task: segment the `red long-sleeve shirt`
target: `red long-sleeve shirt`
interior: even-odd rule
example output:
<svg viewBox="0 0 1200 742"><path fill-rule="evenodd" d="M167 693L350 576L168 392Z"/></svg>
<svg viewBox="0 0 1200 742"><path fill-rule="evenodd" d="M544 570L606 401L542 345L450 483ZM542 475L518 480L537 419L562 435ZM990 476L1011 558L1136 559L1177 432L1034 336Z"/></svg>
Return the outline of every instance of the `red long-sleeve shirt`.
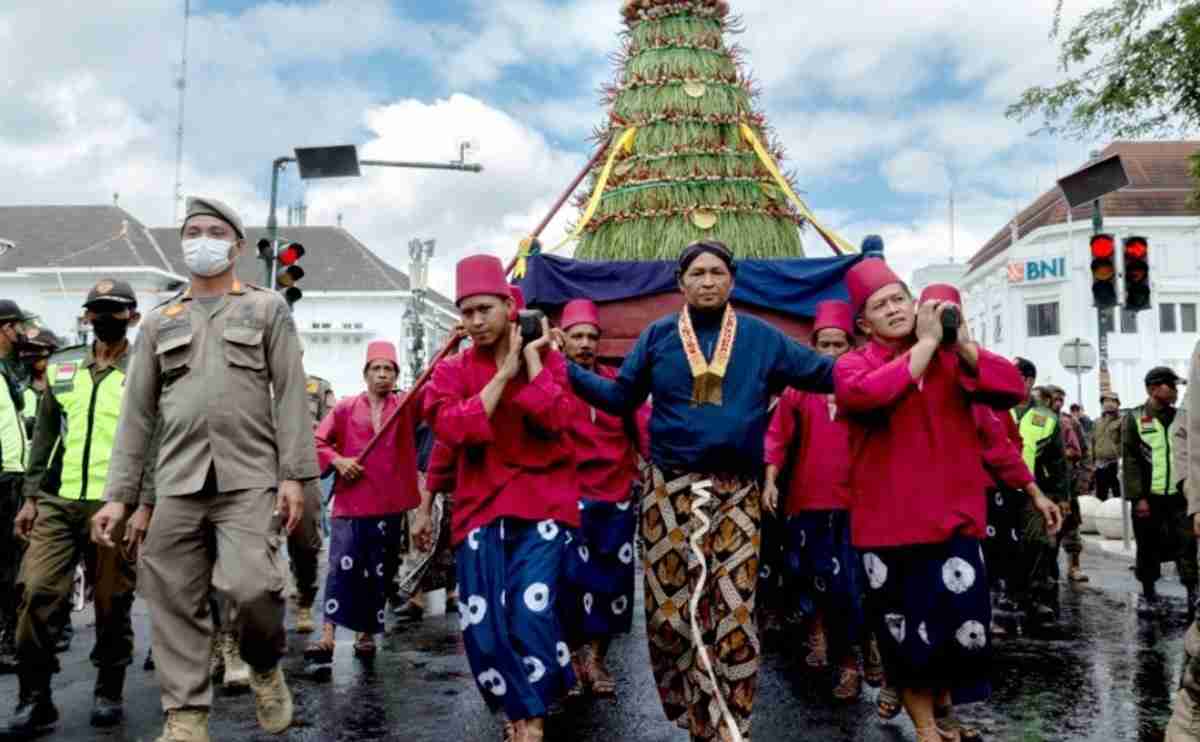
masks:
<svg viewBox="0 0 1200 742"><path fill-rule="evenodd" d="M952 350L938 350L921 379L914 379L909 368L909 352L893 350L875 341L840 357L834 369L836 399L850 421L852 541L857 548L873 548L944 542L958 532L981 538L985 536L987 475L983 467L983 447L970 405L977 401L1002 410L1018 404L1025 396L1022 380L1015 366L1003 358L980 348L978 368L971 373Z"/></svg>
<svg viewBox="0 0 1200 742"><path fill-rule="evenodd" d="M998 413L991 408L981 404L973 404L972 411L978 428L983 449L983 459L986 470L996 484L1012 490L1022 490L1029 484L1036 481L1022 457L1021 450L1023 444L1018 427L1009 413Z"/></svg>
<svg viewBox="0 0 1200 742"><path fill-rule="evenodd" d="M461 543L470 531L507 516L536 522L551 519L570 526L579 526L573 454L567 433L574 402L568 390L565 361L557 351L544 354L542 371L531 382L523 369L506 387L490 419L479 394L497 372L494 357L473 347L438 364L432 376L426 398L426 416L433 426L435 437L454 453L457 463L454 486L455 500L452 521L452 543Z"/></svg>
<svg viewBox="0 0 1200 742"><path fill-rule="evenodd" d="M414 432L418 411L415 404L406 408L401 418L386 429L385 435L359 463L363 468L363 476L353 481L338 477L335 484L334 517L369 517L399 514L416 507L420 502L417 474ZM315 437L318 460L321 471L327 471L336 457L358 458L375 434L368 395L364 392L359 395L342 399L318 426ZM400 403L399 397L393 393L386 398L380 419L385 422L395 413Z"/></svg>
<svg viewBox="0 0 1200 742"><path fill-rule="evenodd" d="M577 411L573 416L570 435L575 451L576 470L581 497L604 502L621 502L629 497L631 484L637 474L637 453L648 426L650 410L646 404L641 407L628 425L624 419L598 410L579 397L575 397ZM619 373L616 368L597 365L594 372L605 378L615 379Z"/></svg>
<svg viewBox="0 0 1200 742"><path fill-rule="evenodd" d="M794 449L795 457L784 507L785 515L791 516L803 511L828 510L844 510L850 508L850 440L849 427L844 415L838 414L831 395L788 389L781 395L768 427L764 444L764 459L767 464L783 468L789 455Z"/></svg>
<svg viewBox="0 0 1200 742"><path fill-rule="evenodd" d="M426 473L426 488L429 493L451 493L455 490L456 457L454 451L440 441L435 439Z"/></svg>

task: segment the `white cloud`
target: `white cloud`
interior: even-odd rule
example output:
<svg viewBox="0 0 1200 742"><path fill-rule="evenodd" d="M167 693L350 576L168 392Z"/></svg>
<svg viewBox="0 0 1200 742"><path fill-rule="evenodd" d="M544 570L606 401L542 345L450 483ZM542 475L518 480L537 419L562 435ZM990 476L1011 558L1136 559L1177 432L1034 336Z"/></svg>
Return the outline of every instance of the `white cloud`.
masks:
<svg viewBox="0 0 1200 742"><path fill-rule="evenodd" d="M445 292L452 288L453 265L460 257L475 252L490 252L508 259L516 253L518 242L544 217L555 197L585 162L582 156L555 148L539 132L502 111L467 95L457 95L430 103L408 100L370 109L365 116L371 139L359 149L365 158L403 160L429 160L434 152L452 152L455 140L462 133L479 132L482 148L478 161L485 167L481 174L442 171L369 169L362 178L310 186L309 193L313 206L309 218L315 223L333 223L340 212L347 228L378 253L401 267L407 263L407 242L414 237L438 239L438 248L431 270L431 285ZM544 234L546 248L558 243L573 213L568 206Z"/></svg>
<svg viewBox="0 0 1200 742"><path fill-rule="evenodd" d="M941 155L927 150L913 149L905 149L892 156L882 164L881 171L892 190L897 193L908 194L947 194L950 189L950 178L945 160Z"/></svg>

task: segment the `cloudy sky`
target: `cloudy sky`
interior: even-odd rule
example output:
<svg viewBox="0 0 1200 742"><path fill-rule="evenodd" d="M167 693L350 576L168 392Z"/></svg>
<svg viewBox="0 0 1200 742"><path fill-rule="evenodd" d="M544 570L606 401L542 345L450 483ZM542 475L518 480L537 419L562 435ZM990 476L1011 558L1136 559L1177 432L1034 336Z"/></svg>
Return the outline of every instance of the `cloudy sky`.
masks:
<svg viewBox="0 0 1200 742"><path fill-rule="evenodd" d="M508 257L588 157L590 133L605 117L597 90L613 73L607 56L618 48L620 0L192 0L183 174L185 192L221 196L241 209L248 223L265 223L271 159L299 146L357 143L364 158L449 161L463 139L476 139L484 174L403 170L370 170L364 178L303 184L292 170L282 179L282 204L307 200L310 224L337 221L394 264L406 267L408 239L436 237L440 249L431 280L448 291L453 260L480 249ZM747 28L738 39L763 93L761 104L787 149L790 167L816 213L855 243L870 231L884 234L891 260L904 270L950 257L948 197L955 193L957 257L964 260L1024 204L1083 161L1091 144L1028 136L1033 125L1008 122L1002 112L1025 87L1057 79L1055 47L1048 38L1055 0L986 3L973 0L809 0L730 0ZM122 206L150 226L169 226L174 220L175 138L183 0L5 0L0 6L0 204L109 203L117 192ZM564 213L548 229L548 241L556 243L572 213ZM811 255L829 254L812 234L805 239ZM1077 15L1094 1L1073 0L1067 10Z"/></svg>

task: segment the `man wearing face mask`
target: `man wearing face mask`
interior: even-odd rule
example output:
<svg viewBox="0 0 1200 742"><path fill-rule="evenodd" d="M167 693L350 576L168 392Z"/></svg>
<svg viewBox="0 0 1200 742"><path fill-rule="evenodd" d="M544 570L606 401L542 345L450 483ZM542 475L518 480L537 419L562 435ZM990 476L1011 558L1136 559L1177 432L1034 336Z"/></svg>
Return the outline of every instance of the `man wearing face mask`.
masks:
<svg viewBox="0 0 1200 742"><path fill-rule="evenodd" d="M17 707L9 726L9 735L18 737L40 733L53 726L59 716L50 694L50 677L60 669L53 647L60 630L59 617L70 596L76 567L82 559L96 579L96 643L90 658L98 670L91 721L94 726L111 726L121 721L124 678L133 653L133 632L130 617L136 574L131 556L117 547L92 546L87 539L90 517L100 509L127 375L130 347L125 332L140 319L133 289L126 282L103 278L89 293L83 306L96 338L83 360L50 364L46 370L47 388L40 401L25 483L25 502L16 520L16 532L29 542L18 584L17 658L20 689ZM144 531L150 516L151 492L143 491L142 506L125 529L132 535Z"/></svg>
<svg viewBox="0 0 1200 742"><path fill-rule="evenodd" d="M151 450L156 419L162 429L156 474L156 508L141 557L140 578L153 625L153 649L166 719L160 742L207 742L212 689L209 667L214 617L202 607L211 587L236 606L240 655L250 667L259 725L269 733L283 733L293 722L293 700L279 663L286 647L284 577L279 551L285 531L294 531L304 514L303 484L319 475L307 403L300 343L288 306L278 293L239 282L233 265L243 250L245 231L237 214L227 205L209 198L189 198L181 232L183 257L191 277L188 289L147 315L134 352L105 496L109 503L93 518L93 539L109 546L128 507L137 501L142 475L152 465Z"/></svg>
<svg viewBox="0 0 1200 742"><path fill-rule="evenodd" d="M12 672L16 667L15 648L16 606L15 585L23 548L11 525L21 505L23 478L27 455L27 438L22 416L22 405L17 382L8 363L25 342L25 323L34 318L24 312L12 300L0 300L0 373L4 387L0 392L0 673Z"/></svg>

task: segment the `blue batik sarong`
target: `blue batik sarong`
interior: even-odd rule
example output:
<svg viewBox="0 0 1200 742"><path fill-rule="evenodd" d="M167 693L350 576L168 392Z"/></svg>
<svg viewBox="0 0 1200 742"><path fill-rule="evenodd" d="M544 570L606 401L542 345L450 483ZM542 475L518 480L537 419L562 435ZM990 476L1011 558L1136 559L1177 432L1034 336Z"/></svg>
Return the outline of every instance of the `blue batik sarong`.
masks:
<svg viewBox="0 0 1200 742"><path fill-rule="evenodd" d="M868 585L866 607L868 625L878 639L889 686L897 688L952 689L955 703L968 703L986 700L991 691L988 678L991 650L991 611L990 588L979 539L957 534L945 543L862 550L863 575Z"/></svg>
<svg viewBox="0 0 1200 742"><path fill-rule="evenodd" d="M824 611L830 656L838 660L860 644L864 620L861 571L857 552L851 544L849 513L843 510L803 511L787 518L786 526L785 562L791 584L795 585L797 600L795 608L802 611L809 604Z"/></svg>
<svg viewBox="0 0 1200 742"><path fill-rule="evenodd" d="M640 498L640 485L635 484L630 499L617 503L580 499L581 527L571 530L566 554L564 599L561 614L568 641L573 648L591 640L603 639L630 632L632 625L635 576L635 536L638 520L637 502Z"/></svg>
<svg viewBox="0 0 1200 742"><path fill-rule="evenodd" d="M567 544L567 530L551 519L539 522L503 518L487 526L472 530L456 550L460 621L469 663L483 698L492 711L503 710L511 721L546 716L548 706L576 683L570 664L570 650L563 636L558 613L562 587L560 581Z"/></svg>
<svg viewBox="0 0 1200 742"><path fill-rule="evenodd" d="M325 590L324 615L326 621L357 632L375 634L383 632L388 579L387 566L390 554L401 547L405 539L405 515L351 518L336 517L332 519L329 549L329 565Z"/></svg>

